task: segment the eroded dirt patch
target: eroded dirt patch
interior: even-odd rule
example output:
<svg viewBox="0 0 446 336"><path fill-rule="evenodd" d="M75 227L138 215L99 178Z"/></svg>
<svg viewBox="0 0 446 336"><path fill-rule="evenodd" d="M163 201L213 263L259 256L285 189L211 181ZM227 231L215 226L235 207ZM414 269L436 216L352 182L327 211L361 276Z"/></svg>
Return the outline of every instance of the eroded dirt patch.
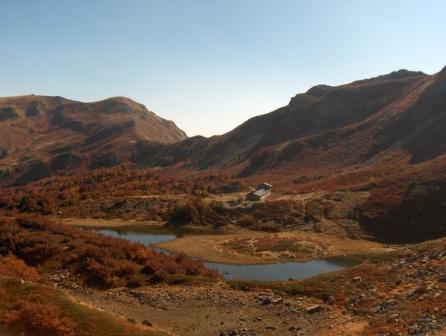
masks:
<svg viewBox="0 0 446 336"><path fill-rule="evenodd" d="M115 289L102 292L78 290L71 290L73 296L96 307L140 324L147 320L156 327L176 335L206 336L215 335L275 335L316 335L319 331L328 330L332 331L346 325L363 325L364 322L343 313L334 306L327 305L317 299L309 298L286 298L278 295L268 290L257 290L246 292L231 289L226 285L222 283L214 286L197 286L179 287L163 286L152 288L134 290L126 289ZM352 336L356 333L347 333Z"/></svg>
<svg viewBox="0 0 446 336"><path fill-rule="evenodd" d="M245 230L239 230L229 234L217 235L186 236L175 240L158 244L161 248L177 253L183 252L188 255L202 258L208 261L239 264L255 264L290 261L301 261L323 257L365 254L376 251L382 251L390 248L386 246L375 242L361 240L345 239L323 234L297 231L276 233L268 233Z"/></svg>

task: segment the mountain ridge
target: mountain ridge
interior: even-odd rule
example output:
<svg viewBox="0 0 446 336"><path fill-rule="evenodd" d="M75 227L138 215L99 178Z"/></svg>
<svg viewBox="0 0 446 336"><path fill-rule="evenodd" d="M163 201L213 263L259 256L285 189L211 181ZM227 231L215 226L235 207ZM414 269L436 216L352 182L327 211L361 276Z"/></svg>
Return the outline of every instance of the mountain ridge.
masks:
<svg viewBox="0 0 446 336"><path fill-rule="evenodd" d="M78 162L87 161L86 168L91 169L131 162L141 167L172 167L196 170L226 170L241 177L246 177L286 170L292 179L308 173L318 174L385 163L389 156L404 164L415 164L441 156L446 152L441 130L446 121L442 113L445 103L446 83L446 67L434 75L403 69L386 74L337 86L317 85L291 98L289 104L268 113L253 117L225 134L208 138L199 136L189 138L172 122L160 118L140 104L124 97L114 97L91 103L78 102L59 97L28 96L7 98L0 98L0 126L5 133L19 131L1 125L10 125L25 113L28 119L38 119L52 104L49 128L65 129L67 136L67 147L51 148L63 157L53 157L42 164L50 167L48 175L56 168L63 170L71 169ZM0 136L0 165L5 167L11 155ZM73 153L70 149L70 137L73 133L84 134L81 143L78 138ZM15 137L19 148L30 145L28 137ZM16 104L21 113L8 109L8 100L22 101ZM27 155L25 151L15 157L16 166ZM35 138L35 145L42 147L43 140ZM102 149L90 156L92 147ZM39 105L39 98L47 102ZM81 113L82 118L75 119Z"/></svg>
<svg viewBox="0 0 446 336"><path fill-rule="evenodd" d="M399 70L389 74L338 86L318 85L290 99L290 103L269 113L251 118L226 134L209 138L191 138L184 144L180 143L158 147L148 144L140 143L136 155L142 165L168 165L180 163L185 157L190 158L188 164L200 169L205 169L231 166L240 168L239 172L244 177L265 170L273 169L285 162L296 161L295 168L319 169L321 158L326 165L335 167L362 164L366 164L373 158L391 151L391 146L398 147L401 155L414 155L416 161L416 153L411 153L414 149L414 143L407 134L395 131L399 126L403 126L415 134L427 135L410 119L420 119L420 114L413 110L424 109L423 103L424 91L432 88L442 75L442 72L432 75L405 70ZM430 120L441 117L439 112L431 109L425 118ZM434 93L440 101L444 91L440 86L440 93ZM444 153L442 148L437 154ZM187 152L190 147L193 151Z"/></svg>
<svg viewBox="0 0 446 336"><path fill-rule="evenodd" d="M82 167L93 168L117 164L128 160L128 150L136 141L141 140L163 143L173 143L187 138L186 134L176 126L174 122L161 118L141 104L124 97L113 97L90 103L79 102L58 96L44 96L29 95L25 96L0 98L0 170L6 171L21 184L47 176L57 171Z"/></svg>

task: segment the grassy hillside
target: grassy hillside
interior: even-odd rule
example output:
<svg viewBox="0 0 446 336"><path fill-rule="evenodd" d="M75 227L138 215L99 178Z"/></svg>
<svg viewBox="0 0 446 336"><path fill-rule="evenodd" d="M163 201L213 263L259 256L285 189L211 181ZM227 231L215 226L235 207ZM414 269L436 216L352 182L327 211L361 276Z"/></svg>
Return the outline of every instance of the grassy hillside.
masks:
<svg viewBox="0 0 446 336"><path fill-rule="evenodd" d="M18 259L12 256L0 257L0 323L18 335L25 331L27 335L42 336L93 336L97 335L108 336L157 336L168 335L161 332L156 332L133 325L124 320L120 320L105 313L92 309L87 306L75 302L64 293L45 283L37 270L28 266Z"/></svg>

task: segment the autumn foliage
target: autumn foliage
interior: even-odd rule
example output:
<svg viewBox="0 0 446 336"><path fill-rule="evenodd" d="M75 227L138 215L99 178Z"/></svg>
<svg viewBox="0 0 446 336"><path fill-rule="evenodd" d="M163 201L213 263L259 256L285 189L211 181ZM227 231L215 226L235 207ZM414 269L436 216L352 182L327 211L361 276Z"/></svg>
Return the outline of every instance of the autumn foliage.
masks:
<svg viewBox="0 0 446 336"><path fill-rule="evenodd" d="M223 227L231 223L236 224L242 227L256 230L269 231L278 231L295 227L303 224L303 208L300 202L289 200L281 200L271 201L235 206L227 206L221 202L216 201L206 202L201 198L197 197L192 197L183 202L179 202L171 212L167 223L172 226L191 224L197 225L208 226L215 228Z"/></svg>
<svg viewBox="0 0 446 336"><path fill-rule="evenodd" d="M1 275L4 277L18 277L26 281L38 281L40 278L40 274L35 268L27 266L22 260L12 255L9 255L4 257L0 256L0 265Z"/></svg>
<svg viewBox="0 0 446 336"><path fill-rule="evenodd" d="M446 171L443 167L443 161L439 160L434 163L413 166L410 170L404 171L396 176L388 176L377 181L367 200L361 208L361 224L366 231L370 233L378 240L395 243L413 243L443 237L446 233L445 201L446 193Z"/></svg>
<svg viewBox="0 0 446 336"><path fill-rule="evenodd" d="M25 287L25 283L32 283L41 280L40 274L35 268L27 266L23 261L12 255L8 255L4 257L0 256L0 320L1 324L17 332L28 335L43 336L75 336L74 330L75 324L70 318L63 315L58 306L47 302L45 297L40 295L31 295L21 296L14 293L13 285L8 284L8 280ZM2 288L2 285L6 286L8 289Z"/></svg>
<svg viewBox="0 0 446 336"><path fill-rule="evenodd" d="M28 297L17 302L11 311L6 313L3 318L3 323L17 331L24 332L27 334L38 336L75 336L75 324L73 320L66 316L63 316L58 306L53 304L44 303L44 298L40 297Z"/></svg>
<svg viewBox="0 0 446 336"><path fill-rule="evenodd" d="M191 259L183 255L169 256L155 251L141 244L131 243L126 240L104 236L93 232L66 226L35 215L23 215L15 219L3 217L0 221L0 254L6 255L13 254L20 258L30 265L50 267L56 269L67 269L79 275L89 284L100 287L135 286L168 280L176 275L214 277L218 276L215 272L207 269L202 261Z"/></svg>
<svg viewBox="0 0 446 336"><path fill-rule="evenodd" d="M191 177L181 176L174 176L158 171L147 169L137 169L127 166L114 167L98 169L90 172L80 172L73 174L59 175L20 187L3 188L0 197L0 209L14 212L29 213L35 213L46 215L58 213L66 217L121 218L127 218L145 220L167 220L169 212L176 207L176 203L168 200L165 195L186 195L203 196L214 193L222 193L237 192L247 189L244 185L228 176L222 175L208 175ZM140 196L157 195L159 198L145 198Z"/></svg>

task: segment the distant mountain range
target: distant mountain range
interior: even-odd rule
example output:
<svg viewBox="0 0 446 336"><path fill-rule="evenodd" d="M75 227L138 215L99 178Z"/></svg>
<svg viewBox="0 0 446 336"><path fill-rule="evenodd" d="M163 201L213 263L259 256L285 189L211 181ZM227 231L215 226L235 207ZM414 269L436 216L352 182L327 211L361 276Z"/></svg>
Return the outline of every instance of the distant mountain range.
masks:
<svg viewBox="0 0 446 336"><path fill-rule="evenodd" d="M127 98L116 97L97 102L89 103L78 102L59 97L31 96L0 98L0 168L3 172L3 177L9 176L13 178L15 184L23 184L50 175L55 172L71 170L81 167L92 169L121 163L130 160L129 150L139 141L151 141L159 143L172 143L186 139L186 134L172 122L159 117L144 106Z"/></svg>
<svg viewBox="0 0 446 336"><path fill-rule="evenodd" d="M130 161L142 167L165 166L200 170L209 169L216 170L223 169L242 177L264 174L283 173L294 179L300 176L327 174L351 168L359 169L397 160L402 166L425 162L441 156L446 152L446 68L434 75L402 70L381 76L335 87L324 85L316 86L292 98L288 105L267 114L254 117L226 134L207 138L198 136L190 138L172 122L162 119L141 105L127 98L118 97L92 103L77 102L58 97L31 96L0 98L0 170L4 180L13 180L15 184L23 184L62 170L67 171L81 166L88 169L115 165Z"/></svg>
<svg viewBox="0 0 446 336"><path fill-rule="evenodd" d="M403 70L381 76L334 87L322 84L292 98L289 104L270 113L252 118L226 134L207 138L198 136L190 138L172 122L160 118L143 106L127 98L118 97L92 103L82 103L59 97L31 96L0 98L0 185L23 185L59 172L71 172L112 166L124 163L140 167L164 167L173 174L223 174L245 179L249 182L270 181L277 187L297 193L315 190L366 192L369 197L351 216L358 218L365 231L382 241L401 242L429 239L446 236L446 68L433 75Z"/></svg>
<svg viewBox="0 0 446 336"><path fill-rule="evenodd" d="M444 132L446 125L446 68L437 74L431 76L418 72L400 70L390 74L335 87L320 85L292 98L289 104L270 113L252 118L226 134L209 138L196 137L168 145L159 145L143 140L137 142L134 161L143 166L158 165L167 166L180 163L199 169L226 167L232 169L241 176L248 176L262 172L269 172L283 168L297 176L309 172L329 172L347 167L362 165L374 165L396 156L408 163L419 163L443 155L446 151L446 136Z"/></svg>

